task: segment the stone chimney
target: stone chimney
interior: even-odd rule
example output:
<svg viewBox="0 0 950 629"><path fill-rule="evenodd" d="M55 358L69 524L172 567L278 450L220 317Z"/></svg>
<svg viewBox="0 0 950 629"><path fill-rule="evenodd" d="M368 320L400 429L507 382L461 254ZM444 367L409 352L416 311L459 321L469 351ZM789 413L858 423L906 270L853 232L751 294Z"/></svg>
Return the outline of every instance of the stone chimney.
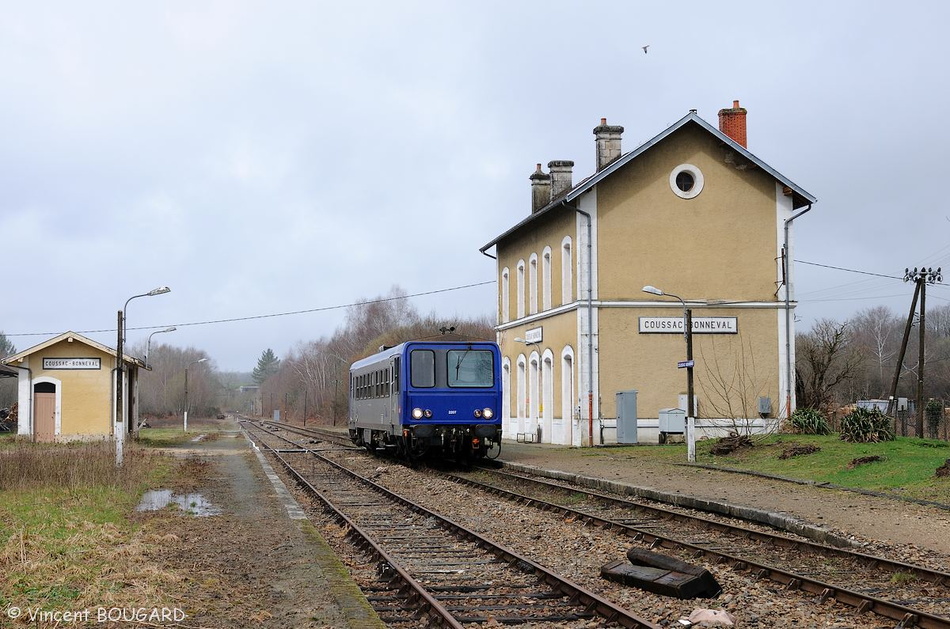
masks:
<svg viewBox="0 0 950 629"><path fill-rule="evenodd" d="M606 118L601 118L601 124L593 129L596 145L596 169L599 171L618 158L621 154L621 137L624 130L622 126L608 126Z"/></svg>
<svg viewBox="0 0 950 629"><path fill-rule="evenodd" d="M548 165L552 182L551 194L552 200L573 187L572 180L572 170L575 162L568 160L555 160L549 162Z"/></svg>
<svg viewBox="0 0 950 629"><path fill-rule="evenodd" d="M718 112L719 118L719 129L723 133L745 148L747 148L746 119L747 112L745 108L741 108L738 100L734 100L732 109L722 109Z"/></svg>
<svg viewBox="0 0 950 629"><path fill-rule="evenodd" d="M532 213L536 212L550 203L551 199L551 190L552 186L551 175L542 172L542 165L538 163L535 171L529 178L531 182L532 206Z"/></svg>

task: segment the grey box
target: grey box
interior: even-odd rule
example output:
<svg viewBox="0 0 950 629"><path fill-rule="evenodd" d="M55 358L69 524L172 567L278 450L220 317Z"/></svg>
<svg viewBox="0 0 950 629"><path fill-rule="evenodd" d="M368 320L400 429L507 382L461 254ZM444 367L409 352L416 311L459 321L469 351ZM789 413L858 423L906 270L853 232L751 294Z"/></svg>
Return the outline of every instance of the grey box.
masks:
<svg viewBox="0 0 950 629"><path fill-rule="evenodd" d="M637 391L635 390L616 392L617 426L617 442L620 444L634 444L638 443L637 427Z"/></svg>
<svg viewBox="0 0 950 629"><path fill-rule="evenodd" d="M665 408L659 410L659 433L685 433L686 417L686 411L678 408Z"/></svg>

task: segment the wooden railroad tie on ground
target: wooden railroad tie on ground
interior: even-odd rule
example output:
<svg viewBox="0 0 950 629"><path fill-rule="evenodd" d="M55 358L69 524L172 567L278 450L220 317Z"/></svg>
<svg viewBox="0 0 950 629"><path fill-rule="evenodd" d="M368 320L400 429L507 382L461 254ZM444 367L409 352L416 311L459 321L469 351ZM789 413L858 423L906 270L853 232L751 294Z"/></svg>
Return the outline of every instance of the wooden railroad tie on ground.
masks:
<svg viewBox="0 0 950 629"><path fill-rule="evenodd" d="M717 597L723 589L708 570L661 554L632 547L627 552L628 563L623 560L616 560L601 567L601 577L623 584L636 587L658 594L684 599Z"/></svg>

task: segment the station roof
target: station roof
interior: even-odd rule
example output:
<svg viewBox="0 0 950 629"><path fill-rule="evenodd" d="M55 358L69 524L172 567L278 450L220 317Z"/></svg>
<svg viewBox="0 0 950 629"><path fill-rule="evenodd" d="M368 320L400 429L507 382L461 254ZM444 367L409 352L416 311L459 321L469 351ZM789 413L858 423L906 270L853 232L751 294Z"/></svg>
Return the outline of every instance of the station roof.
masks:
<svg viewBox="0 0 950 629"><path fill-rule="evenodd" d="M594 174L589 176L536 212L532 213L519 223L480 248L482 253L514 233L519 231L523 226L556 209L572 203L579 197L593 189L596 185L681 129L690 125L698 126L715 137L724 144L786 187L793 200L793 205L795 209L817 202L815 197L770 166L726 134L700 117L695 110L691 110L688 114L649 140L627 153L623 154L617 159Z"/></svg>
<svg viewBox="0 0 950 629"><path fill-rule="evenodd" d="M40 351L65 340L71 342L79 342L96 349L104 353L113 355L117 352L115 349L102 344L74 332L67 331L32 347L7 357L0 359L0 366L7 365L20 361L30 355ZM148 369L144 361L133 356L123 353L124 363L145 369Z"/></svg>

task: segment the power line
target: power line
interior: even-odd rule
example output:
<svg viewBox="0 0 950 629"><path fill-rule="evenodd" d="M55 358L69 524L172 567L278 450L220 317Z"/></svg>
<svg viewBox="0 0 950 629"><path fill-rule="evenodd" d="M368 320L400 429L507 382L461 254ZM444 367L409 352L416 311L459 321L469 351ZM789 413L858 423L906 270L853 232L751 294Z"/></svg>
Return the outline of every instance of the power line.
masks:
<svg viewBox="0 0 950 629"><path fill-rule="evenodd" d="M389 297L352 303L293 311L195 322L188 322L154 326L132 327L126 329L131 330L148 330L168 327L168 325L179 327L210 325L289 316L304 314L337 310L358 306L380 303L425 296L467 289L497 283L492 280L482 282L400 296ZM56 332L41 332L4 334L8 337L46 336L53 336L63 331ZM115 332L117 329L78 330L77 333L84 334Z"/></svg>
<svg viewBox="0 0 950 629"><path fill-rule="evenodd" d="M830 265L800 260L794 260L796 263L830 269L884 278L904 281L904 276L893 276L865 271ZM936 285L949 285L937 281Z"/></svg>
<svg viewBox="0 0 950 629"><path fill-rule="evenodd" d="M432 295L483 286L496 283L496 280L487 281L406 295L352 303L292 311L194 322L188 322L168 324L180 327L211 325L289 316L337 310L355 306L372 304ZM796 263L812 266L888 279L903 280L903 276L894 276L831 265L800 260L795 259ZM53 336L62 332L7 333L5 337ZM115 332L114 328L109 329L79 330L76 333L89 334ZM148 330L169 327L166 325L127 328L131 330ZM937 285L946 286L950 284L937 283ZM834 300L815 300L810 301L834 301Z"/></svg>
<svg viewBox="0 0 950 629"><path fill-rule="evenodd" d="M794 260L796 263L819 267L848 272L872 276L899 280L903 281L903 276L893 276L870 272L851 269L830 265L799 260Z"/></svg>

